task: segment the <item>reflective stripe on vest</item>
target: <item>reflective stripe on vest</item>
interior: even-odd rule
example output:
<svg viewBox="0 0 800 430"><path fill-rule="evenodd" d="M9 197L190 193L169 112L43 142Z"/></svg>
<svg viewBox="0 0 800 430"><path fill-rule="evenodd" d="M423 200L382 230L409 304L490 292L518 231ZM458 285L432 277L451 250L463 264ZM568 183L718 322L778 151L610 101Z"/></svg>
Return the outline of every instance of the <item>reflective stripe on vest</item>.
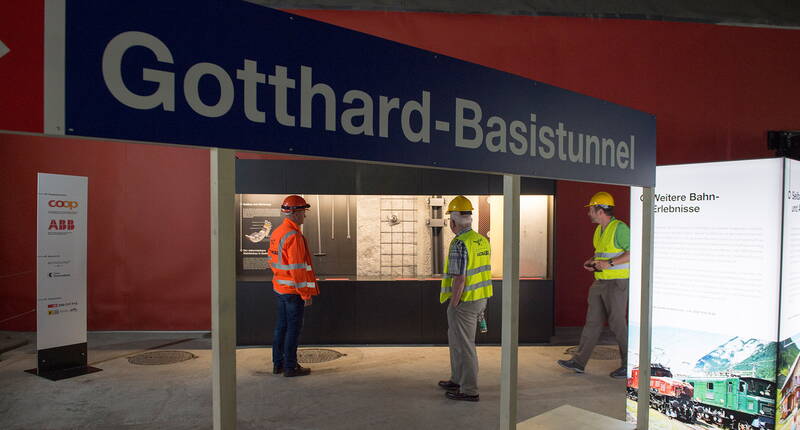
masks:
<svg viewBox="0 0 800 430"><path fill-rule="evenodd" d="M603 229L599 224L594 232L593 243L595 249L594 258L597 260L609 260L624 254L625 250L616 247L614 241L616 230L621 221L614 219ZM629 263L626 263L613 266L599 272L594 272L595 279L629 279Z"/></svg>
<svg viewBox="0 0 800 430"><path fill-rule="evenodd" d="M490 246L487 238L472 230L468 230L454 238L449 247L453 247L456 240L462 241L467 249L467 265L465 275L465 286L460 298L462 302L479 300L493 296L491 276L491 265ZM444 270L445 274L441 284L440 297L440 303L443 303L452 296L453 275L447 274L449 266L449 257L445 262Z"/></svg>
<svg viewBox="0 0 800 430"><path fill-rule="evenodd" d="M295 288L315 288L316 286L315 282L299 282L299 283L289 280L278 279L276 281L278 284L291 286Z"/></svg>

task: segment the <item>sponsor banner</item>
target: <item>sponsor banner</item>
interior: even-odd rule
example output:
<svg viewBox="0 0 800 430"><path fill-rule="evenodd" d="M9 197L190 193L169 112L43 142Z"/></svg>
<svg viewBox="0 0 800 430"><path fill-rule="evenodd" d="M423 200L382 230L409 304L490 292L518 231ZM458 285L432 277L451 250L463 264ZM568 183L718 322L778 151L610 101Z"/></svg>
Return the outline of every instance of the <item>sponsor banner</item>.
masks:
<svg viewBox="0 0 800 430"><path fill-rule="evenodd" d="M37 346L39 350L86 342L87 317L86 292L87 226L88 196L88 178L84 177L38 173L37 237Z"/></svg>
<svg viewBox="0 0 800 430"><path fill-rule="evenodd" d="M656 171L653 283L651 358L653 377L649 383L652 394L651 429L670 429L701 422L707 428L775 428L778 315L781 272L782 158L658 167ZM641 267L641 249L633 246L630 287L629 380L628 419L636 421L636 405L633 400L641 391L638 368ZM642 188L633 188L631 194L632 243L641 243Z"/></svg>
<svg viewBox="0 0 800 430"><path fill-rule="evenodd" d="M66 2L66 99L64 117L67 134L307 155L645 186L654 185L655 149L655 119L652 115L507 73L249 3L183 0L122 3L73 0Z"/></svg>

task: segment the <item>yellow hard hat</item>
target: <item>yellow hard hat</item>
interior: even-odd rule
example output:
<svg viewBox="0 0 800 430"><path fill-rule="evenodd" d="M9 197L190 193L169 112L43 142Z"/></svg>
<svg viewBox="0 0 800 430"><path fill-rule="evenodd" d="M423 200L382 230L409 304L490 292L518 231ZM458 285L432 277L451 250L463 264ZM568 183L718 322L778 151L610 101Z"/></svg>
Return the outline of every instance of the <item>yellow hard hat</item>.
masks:
<svg viewBox="0 0 800 430"><path fill-rule="evenodd" d="M452 200L449 204L446 213L454 212L473 211L473 207L469 199L468 199L462 195L459 195Z"/></svg>
<svg viewBox="0 0 800 430"><path fill-rule="evenodd" d="M583 207L588 207L598 205L611 206L615 206L614 200L611 194L602 191L598 192L592 196L588 204Z"/></svg>

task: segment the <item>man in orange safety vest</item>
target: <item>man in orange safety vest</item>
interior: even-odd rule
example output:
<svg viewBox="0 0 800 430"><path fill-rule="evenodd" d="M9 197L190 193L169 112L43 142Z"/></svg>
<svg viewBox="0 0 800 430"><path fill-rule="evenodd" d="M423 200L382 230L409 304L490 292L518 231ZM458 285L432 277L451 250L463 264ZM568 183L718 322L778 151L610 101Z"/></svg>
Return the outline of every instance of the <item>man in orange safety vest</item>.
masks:
<svg viewBox="0 0 800 430"><path fill-rule="evenodd" d="M273 339L273 374L282 374L286 377L304 376L310 374L311 370L300 366L297 361L297 348L303 320L304 307L311 304L313 296L319 293L306 240L300 230L310 206L303 198L297 195L292 195L285 198L281 206L281 211L285 221L271 234L268 255L268 261L273 273L273 287L278 299L278 314Z"/></svg>

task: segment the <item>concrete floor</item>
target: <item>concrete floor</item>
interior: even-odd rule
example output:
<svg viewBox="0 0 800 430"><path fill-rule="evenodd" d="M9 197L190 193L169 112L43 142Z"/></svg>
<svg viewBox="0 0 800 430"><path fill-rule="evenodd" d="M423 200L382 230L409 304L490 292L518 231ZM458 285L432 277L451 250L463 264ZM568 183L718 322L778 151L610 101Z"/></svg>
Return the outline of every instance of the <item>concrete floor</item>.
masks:
<svg viewBox="0 0 800 430"><path fill-rule="evenodd" d="M500 347L478 347L481 368L479 378L481 401L477 403L448 401L435 382L449 377L449 355L446 347L359 347L333 347L347 356L327 363L306 365L314 370L312 375L298 379L271 375L270 348L244 348L237 351L238 429L494 429L499 421ZM23 372L36 366L34 334L28 334L30 343L0 355L0 429L211 429L210 339L202 337L202 333L89 333L89 363L104 371L55 382ZM565 357L563 346L524 346L519 349L519 422L564 405L569 405L621 420L625 419L625 381L611 379L607 374L618 366L619 361L596 359L589 363L586 374L575 374L557 366L554 361ZM152 348L193 352L197 359L171 365L143 366L130 364L126 357ZM614 347L599 346L599 356L613 355Z"/></svg>

